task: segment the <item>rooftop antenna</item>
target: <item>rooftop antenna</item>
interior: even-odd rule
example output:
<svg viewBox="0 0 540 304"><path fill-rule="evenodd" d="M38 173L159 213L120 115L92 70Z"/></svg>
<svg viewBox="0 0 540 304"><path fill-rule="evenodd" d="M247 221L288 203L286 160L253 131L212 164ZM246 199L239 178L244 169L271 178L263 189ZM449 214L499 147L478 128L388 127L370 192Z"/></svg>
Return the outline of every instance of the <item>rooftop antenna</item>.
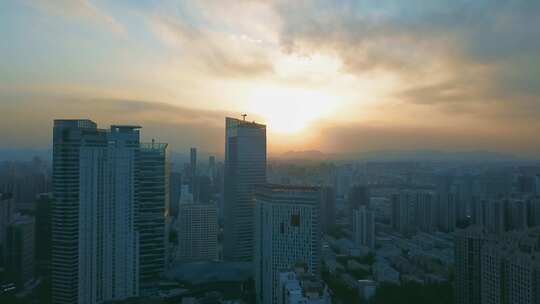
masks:
<svg viewBox="0 0 540 304"><path fill-rule="evenodd" d="M242 114L241 116L243 117L243 121L245 121L247 114Z"/></svg>

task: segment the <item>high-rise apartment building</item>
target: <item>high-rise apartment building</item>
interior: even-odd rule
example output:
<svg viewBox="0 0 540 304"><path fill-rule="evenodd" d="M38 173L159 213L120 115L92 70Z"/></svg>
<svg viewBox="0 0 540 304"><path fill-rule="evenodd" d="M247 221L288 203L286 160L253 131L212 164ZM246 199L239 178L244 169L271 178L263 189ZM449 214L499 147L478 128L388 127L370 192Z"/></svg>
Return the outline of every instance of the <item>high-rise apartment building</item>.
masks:
<svg viewBox="0 0 540 304"><path fill-rule="evenodd" d="M392 208L391 212L393 229L405 235L409 235L419 230L426 232L440 231L448 233L455 231L457 219L456 218L457 211L456 206L457 196L452 193L438 193L430 191L403 191L392 196Z"/></svg>
<svg viewBox="0 0 540 304"><path fill-rule="evenodd" d="M319 208L320 192L319 188L313 187L270 185L259 187L256 194L255 229L255 280L257 295L257 303L268 304L278 304L279 292L279 272L290 268L299 263L305 264L307 273L319 275L320 247L320 213Z"/></svg>
<svg viewBox="0 0 540 304"><path fill-rule="evenodd" d="M416 203L415 204L415 216L417 225L419 229L425 232L433 232L438 230L438 218L439 214L438 203L437 197L435 193L430 191L421 191L415 194Z"/></svg>
<svg viewBox="0 0 540 304"><path fill-rule="evenodd" d="M456 217L457 195L452 193L437 193L438 209L438 227L440 231L448 233L455 231L456 227Z"/></svg>
<svg viewBox="0 0 540 304"><path fill-rule="evenodd" d="M363 246L367 247L371 249L375 249L375 213L366 206L361 206L357 209L353 209L353 224L352 228L354 243L359 246Z"/></svg>
<svg viewBox="0 0 540 304"><path fill-rule="evenodd" d="M369 206L370 200L370 192L368 187L367 186L359 185L355 185L350 188L347 199L348 209L351 210L357 209L361 206Z"/></svg>
<svg viewBox="0 0 540 304"><path fill-rule="evenodd" d="M266 126L252 122L231 118L226 118L226 135L225 158L224 187L224 254L225 260L252 260L253 256L254 206L253 196L255 187L262 185L266 182Z"/></svg>
<svg viewBox="0 0 540 304"><path fill-rule="evenodd" d="M540 264L539 260L540 252L540 229L516 230L499 235L485 232L480 228L474 227L458 233L456 252L456 295L458 304L505 304L516 303L531 304L540 302Z"/></svg>
<svg viewBox="0 0 540 304"><path fill-rule="evenodd" d="M483 244L486 242L486 235L481 227L475 226L459 232L456 237L455 248L455 270L456 281L455 288L457 304L481 304L481 293L480 289L481 283L481 273L480 266L481 262L480 255Z"/></svg>
<svg viewBox="0 0 540 304"><path fill-rule="evenodd" d="M191 148L190 149L190 155L189 176L190 188L191 192L196 200L198 200L199 191L198 188L198 178L197 157L197 148L193 147Z"/></svg>
<svg viewBox="0 0 540 304"><path fill-rule="evenodd" d="M414 192L405 191L398 194L392 195L392 207L391 212L392 224L392 228L397 231L405 235L413 233L416 229L415 208L415 204L416 196Z"/></svg>
<svg viewBox="0 0 540 304"><path fill-rule="evenodd" d="M35 215L35 223L36 229L35 236L36 240L35 247L36 271L38 275L49 277L50 273L51 245L52 240L51 235L51 224L52 220L51 215L53 200L52 193L43 193L36 196Z"/></svg>
<svg viewBox="0 0 540 304"><path fill-rule="evenodd" d="M5 265L5 256L6 254L5 250L6 248L5 244L6 240L5 240L7 229L8 224L10 223L14 216L14 210L15 212L13 197L12 193L4 193L0 192L0 265Z"/></svg>
<svg viewBox="0 0 540 304"><path fill-rule="evenodd" d="M126 298L139 295L139 286L143 284L143 266L148 264L144 254L149 242L148 238L149 230L153 229L151 235L165 240L165 228L160 226L161 230L157 231L155 227L164 221L166 199L168 195L167 175L160 177L157 171L148 169L158 167L167 174L164 165L160 166L159 159L148 156L148 148L139 143L139 126L111 126L110 130L98 129L96 124L89 120L55 120L53 136L53 188L52 215L52 250L51 263L52 299L54 303L95 303ZM159 215L148 220L149 215L148 201L159 202L161 206ZM165 190L160 197L148 184Z"/></svg>
<svg viewBox="0 0 540 304"><path fill-rule="evenodd" d="M34 277L35 257L35 221L33 217L16 214L7 227L6 234L6 266L8 277L11 281L15 283L17 290L22 291L31 286Z"/></svg>
<svg viewBox="0 0 540 304"><path fill-rule="evenodd" d="M336 216L336 201L335 192L332 187L327 186L321 188L321 208L320 206L321 214L321 227L322 233L329 233L331 229L335 226Z"/></svg>

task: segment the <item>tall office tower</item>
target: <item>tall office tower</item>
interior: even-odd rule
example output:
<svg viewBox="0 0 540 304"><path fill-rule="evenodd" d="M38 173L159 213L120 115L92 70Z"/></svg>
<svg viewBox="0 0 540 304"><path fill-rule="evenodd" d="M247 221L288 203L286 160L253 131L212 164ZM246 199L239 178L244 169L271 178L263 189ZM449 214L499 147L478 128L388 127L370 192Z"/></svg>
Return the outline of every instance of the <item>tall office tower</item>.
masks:
<svg viewBox="0 0 540 304"><path fill-rule="evenodd" d="M11 193L4 193L0 192L0 266L5 264L4 258L6 254L5 249L5 238L8 224L10 223L14 215L14 206L13 197Z"/></svg>
<svg viewBox="0 0 540 304"><path fill-rule="evenodd" d="M335 226L336 214L336 202L334 188L326 186L321 188L321 208L320 206L321 214L321 227L322 233L329 233L331 229Z"/></svg>
<svg viewBox="0 0 540 304"><path fill-rule="evenodd" d="M34 245L35 241L35 222L33 217L16 214L7 227L6 234L6 265L8 276L15 285L18 291L26 290L32 283L34 275L35 255Z"/></svg>
<svg viewBox="0 0 540 304"><path fill-rule="evenodd" d="M425 232L433 232L438 230L438 202L437 197L434 192L428 191L421 191L416 193L415 200L416 198L415 209L415 216L417 224L419 229Z"/></svg>
<svg viewBox="0 0 540 304"><path fill-rule="evenodd" d="M280 271L290 269L298 263L305 263L308 273L318 275L321 248L320 235L319 209L320 191L317 187L266 185L258 188L256 196L255 224L255 283L257 294L257 303L268 304L278 303L279 277Z"/></svg>
<svg viewBox="0 0 540 304"><path fill-rule="evenodd" d="M538 195L540 195L540 174L537 174L535 177L535 193Z"/></svg>
<svg viewBox="0 0 540 304"><path fill-rule="evenodd" d="M96 124L89 120L55 120L53 138L53 191L54 196L52 212L52 294L54 303L96 303L108 300L122 299L138 295L138 236L135 226L135 190L136 154L139 144L139 127L131 126L111 126L110 131L98 129Z"/></svg>
<svg viewBox="0 0 540 304"><path fill-rule="evenodd" d="M456 227L456 206L457 196L452 193L443 193L438 195L438 226L440 231L449 233L455 231Z"/></svg>
<svg viewBox="0 0 540 304"><path fill-rule="evenodd" d="M266 180L266 126L252 122L231 118L226 118L225 170L224 175L224 256L226 260L253 260L253 233L254 229L253 220L254 205L253 196L255 187L265 184Z"/></svg>
<svg viewBox="0 0 540 304"><path fill-rule="evenodd" d="M180 199L182 183L182 174L178 172L171 172L169 181L170 183L170 191L169 195L170 201L170 212L172 217L177 217L178 211L178 207Z"/></svg>
<svg viewBox="0 0 540 304"><path fill-rule="evenodd" d="M459 231L456 237L455 246L455 272L456 281L455 285L456 299L456 304L481 304L481 272L480 267L481 263L480 254L482 246L486 241L486 237L482 227L474 226L465 230Z"/></svg>
<svg viewBox="0 0 540 304"><path fill-rule="evenodd" d="M49 276L50 272L51 246L52 239L51 238L51 223L52 219L51 216L53 200L52 193L43 193L38 195L36 199L35 214L36 238L35 248L36 270L37 274L43 276Z"/></svg>
<svg viewBox="0 0 540 304"><path fill-rule="evenodd" d="M371 249L375 249L375 216L374 212L365 206L361 206L357 209L353 209L353 224L352 228L353 236L355 244L359 246L363 246L367 247Z"/></svg>
<svg viewBox="0 0 540 304"><path fill-rule="evenodd" d="M218 218L217 209L214 205L206 204L200 204L187 200L183 200L179 207L179 212L177 224L178 238L178 252L177 259L183 261L197 261L214 260L218 259Z"/></svg>
<svg viewBox="0 0 540 304"><path fill-rule="evenodd" d="M141 144L140 146L137 165L138 169L136 180L137 189L136 193L137 199L137 207L136 226L138 230L140 238L139 251L139 262L140 268L139 273L140 295L155 295L158 291L158 280L165 270L167 253L166 250L168 228L166 219L170 216L169 183L169 163L168 152L166 143L157 143L153 141L150 143Z"/></svg>
<svg viewBox="0 0 540 304"><path fill-rule="evenodd" d="M415 207L415 203L416 195L412 192L407 191L403 191L398 194L392 195L392 228L397 231L405 235L411 234L416 230Z"/></svg>

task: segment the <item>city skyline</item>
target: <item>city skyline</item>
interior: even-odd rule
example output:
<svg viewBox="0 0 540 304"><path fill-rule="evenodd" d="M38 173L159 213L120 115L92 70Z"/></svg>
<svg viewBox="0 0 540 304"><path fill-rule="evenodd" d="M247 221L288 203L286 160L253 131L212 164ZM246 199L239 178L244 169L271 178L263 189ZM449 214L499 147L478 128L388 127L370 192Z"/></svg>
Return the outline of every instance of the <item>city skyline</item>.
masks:
<svg viewBox="0 0 540 304"><path fill-rule="evenodd" d="M0 303L25 304L205 304L432 304L540 304L540 0L136 0L0 0L0 265Z"/></svg>
<svg viewBox="0 0 540 304"><path fill-rule="evenodd" d="M216 3L205 1L153 1L136 3L101 1L7 1L0 4L0 32L7 42L0 47L0 111L5 114L0 125L0 135L5 139L0 148L49 148L51 140L48 130L54 118L90 117L103 126L113 123L142 124L148 137L160 137L178 151L194 146L218 154L223 151L223 117L249 114L248 119L268 125L269 155L291 150L318 150L328 153L353 153L377 150L398 150L431 149L447 151L487 150L532 157L540 153L540 141L535 134L540 127L539 80L539 4L534 1L443 1L426 5L422 2L378 1L325 3L321 1L229 1Z"/></svg>

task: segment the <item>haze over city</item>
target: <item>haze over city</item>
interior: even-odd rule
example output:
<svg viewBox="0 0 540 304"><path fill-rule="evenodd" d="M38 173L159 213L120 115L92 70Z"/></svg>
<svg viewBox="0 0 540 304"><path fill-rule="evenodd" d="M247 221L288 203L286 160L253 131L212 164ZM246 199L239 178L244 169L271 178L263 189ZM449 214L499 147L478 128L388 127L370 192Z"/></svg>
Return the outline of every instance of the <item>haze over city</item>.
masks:
<svg viewBox="0 0 540 304"><path fill-rule="evenodd" d="M102 125L125 123L142 125L146 139L157 137L169 143L173 151L184 151L194 144L204 151L223 155L223 117L248 113L247 119L267 124L269 155L290 151L317 150L326 153L350 154L381 150L487 151L507 153L535 159L540 151L540 30L540 3L534 0L496 1L246 1L49 1L45 0L9 1L0 2L0 114L1 149L47 149L51 147L51 127L54 118L90 118Z"/></svg>
<svg viewBox="0 0 540 304"><path fill-rule="evenodd" d="M540 0L14 0L0 0L0 304L540 304Z"/></svg>

